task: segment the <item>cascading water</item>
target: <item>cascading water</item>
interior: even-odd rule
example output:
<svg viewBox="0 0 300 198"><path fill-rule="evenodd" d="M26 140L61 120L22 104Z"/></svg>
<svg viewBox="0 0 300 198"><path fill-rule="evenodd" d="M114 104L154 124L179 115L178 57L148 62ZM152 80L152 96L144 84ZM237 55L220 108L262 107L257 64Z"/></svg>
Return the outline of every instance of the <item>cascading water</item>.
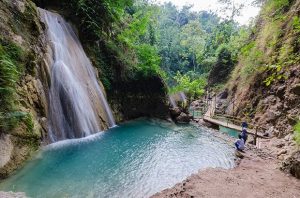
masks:
<svg viewBox="0 0 300 198"><path fill-rule="evenodd" d="M176 108L177 106L176 102L171 94L169 97L169 101L172 107L172 108Z"/></svg>
<svg viewBox="0 0 300 198"><path fill-rule="evenodd" d="M173 107L171 108L176 108L177 106L177 102L180 102L178 101L186 103L187 102L187 98L184 92L179 92L171 95L169 95L169 99L170 105Z"/></svg>
<svg viewBox="0 0 300 198"><path fill-rule="evenodd" d="M181 101L186 102L187 100L186 96L184 92L179 92L179 93L181 100Z"/></svg>
<svg viewBox="0 0 300 198"><path fill-rule="evenodd" d="M49 133L50 141L53 142L60 140L84 137L96 132L103 130L105 121L110 124L105 128L115 126L115 122L111 111L97 80L94 70L79 41L71 26L59 15L42 9L41 9L40 10L41 16L47 27L47 36L52 49L53 57L53 62L51 68L51 84L49 94Z"/></svg>

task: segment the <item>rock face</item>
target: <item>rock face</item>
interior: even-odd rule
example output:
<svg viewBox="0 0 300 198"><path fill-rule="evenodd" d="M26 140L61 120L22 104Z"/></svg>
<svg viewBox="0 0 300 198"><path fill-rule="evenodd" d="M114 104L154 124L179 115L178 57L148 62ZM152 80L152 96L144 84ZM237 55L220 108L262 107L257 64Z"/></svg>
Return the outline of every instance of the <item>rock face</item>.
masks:
<svg viewBox="0 0 300 198"><path fill-rule="evenodd" d="M167 99L167 95L166 91L165 86L161 78L157 76L153 76L151 77L123 80L114 83L112 88L107 92L109 101L110 101L113 112L117 121L123 121L140 117L150 117L167 118L168 114Z"/></svg>
<svg viewBox="0 0 300 198"><path fill-rule="evenodd" d="M188 115L190 114L186 112L183 108L179 107L174 107L176 108L170 108L170 114L172 119L177 123L188 123L192 120L192 116Z"/></svg>
<svg viewBox="0 0 300 198"><path fill-rule="evenodd" d="M292 134L294 130L294 126L299 119L300 113L300 66L298 58L293 58L299 56L299 42L297 41L300 32L295 33L293 25L286 25L293 23L293 19L299 16L293 11L300 9L300 0L288 1L287 5L282 7L282 11L279 16L284 16L284 20L275 24L270 21L269 12L274 13L275 8L269 9L263 6L262 12L256 25L257 32L252 36L251 41L254 46L249 52L249 56L242 56L233 73L232 77L228 83L229 93L228 103L235 101L235 108L228 107L227 112L231 115L235 115L241 119L248 120L261 127L262 132L266 132L272 136L280 139ZM249 66L247 57L251 57L252 52L258 52L262 54L262 58L254 57ZM269 32L270 24L275 25L272 29L277 29L283 32L274 37L274 33ZM250 73L249 68L254 65L259 67L261 66L265 69L254 69ZM261 65L277 66L277 71L268 68ZM267 1L266 6L270 6L273 1ZM269 47L269 42L273 42L275 47ZM285 54L283 49L291 49ZM255 61L260 62L255 65ZM266 35L267 31L269 35Z"/></svg>
<svg viewBox="0 0 300 198"><path fill-rule="evenodd" d="M46 96L49 73L43 59L45 48L43 33L43 26L40 22L37 10L35 6L32 2L24 0L5 0L0 2L0 31L1 39L8 43L12 43L24 51L24 57L21 57L24 65L24 69L16 86L16 90L17 94L15 98L17 102L16 111L20 112L24 115L28 115L19 124L9 131L0 132L1 151L0 152L0 179L7 177L13 171L22 165L23 162L29 157L31 153L37 149L40 143L40 139L46 134L46 130L44 126L47 113L47 96Z"/></svg>
<svg viewBox="0 0 300 198"><path fill-rule="evenodd" d="M1 155L0 167L2 167L6 165L10 160L10 156L12 155L13 147L12 143L9 136L7 135L3 135L3 136L0 140L0 157Z"/></svg>
<svg viewBox="0 0 300 198"><path fill-rule="evenodd" d="M283 162L282 167L282 169L288 172L297 178L300 179L300 151L297 151L295 152Z"/></svg>
<svg viewBox="0 0 300 198"><path fill-rule="evenodd" d="M178 107L174 108L172 108L170 109L170 113L171 117L175 118L181 115L181 113L182 113L180 108Z"/></svg>
<svg viewBox="0 0 300 198"><path fill-rule="evenodd" d="M191 120L191 116L190 116L187 114L183 112L181 112L181 113L176 119L177 122L180 123L189 123Z"/></svg>

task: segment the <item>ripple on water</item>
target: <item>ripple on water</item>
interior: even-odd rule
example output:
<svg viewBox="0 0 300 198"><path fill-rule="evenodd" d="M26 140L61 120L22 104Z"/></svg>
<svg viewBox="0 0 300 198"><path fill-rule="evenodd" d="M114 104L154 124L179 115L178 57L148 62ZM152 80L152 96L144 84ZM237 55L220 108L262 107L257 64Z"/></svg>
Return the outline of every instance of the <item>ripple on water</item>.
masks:
<svg viewBox="0 0 300 198"><path fill-rule="evenodd" d="M211 135L206 129L200 128L190 125L182 125L178 126L170 123L156 120L136 120L138 121L129 122L103 133L77 140L69 140L53 144L46 147L30 162L21 170L7 180L0 184L0 190L26 192L27 196L33 197L75 197L147 197L166 188L170 187L184 179L191 174L208 167L215 167L230 168L234 166L234 149L222 140Z"/></svg>

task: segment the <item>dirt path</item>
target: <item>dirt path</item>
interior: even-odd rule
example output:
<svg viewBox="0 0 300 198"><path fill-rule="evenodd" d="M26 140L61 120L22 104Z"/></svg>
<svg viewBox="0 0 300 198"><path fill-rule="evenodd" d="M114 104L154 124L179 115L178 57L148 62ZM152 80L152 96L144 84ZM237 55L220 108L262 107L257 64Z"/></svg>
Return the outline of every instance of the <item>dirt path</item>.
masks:
<svg viewBox="0 0 300 198"><path fill-rule="evenodd" d="M187 179L171 188L163 191L153 196L153 198L170 197L182 197L187 198L187 197L232 198L236 197L249 198L300 198L300 181L295 178L288 175L278 169L278 161L272 155L253 148L246 150L246 155L243 160L240 161L236 168L230 170L218 169L207 169L191 176Z"/></svg>

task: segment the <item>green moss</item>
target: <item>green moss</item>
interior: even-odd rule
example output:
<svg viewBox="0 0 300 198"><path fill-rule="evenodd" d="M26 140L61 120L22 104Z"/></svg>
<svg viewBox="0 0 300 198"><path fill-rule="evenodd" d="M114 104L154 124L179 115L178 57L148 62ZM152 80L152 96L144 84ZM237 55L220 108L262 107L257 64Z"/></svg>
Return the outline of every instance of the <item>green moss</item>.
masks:
<svg viewBox="0 0 300 198"><path fill-rule="evenodd" d="M0 92L1 96L0 98L1 102L1 106L0 108L3 110L7 109L11 109L13 101L12 98L14 96L16 83L19 77L20 72L18 67L17 66L17 62L11 54L14 54L18 52L14 51L7 51L11 49L6 49L5 46L0 45Z"/></svg>
<svg viewBox="0 0 300 198"><path fill-rule="evenodd" d="M293 27L295 33L299 33L300 31L300 20L299 16L294 16L293 19L292 23Z"/></svg>
<svg viewBox="0 0 300 198"><path fill-rule="evenodd" d="M254 73L254 72L259 70L262 65L264 61L264 54L258 47L254 46L249 51L247 55L248 56L243 56L244 58L243 63L243 67L240 73L242 78L245 80L250 78L247 78Z"/></svg>
<svg viewBox="0 0 300 198"><path fill-rule="evenodd" d="M24 53L21 48L14 44L10 42L0 39L0 104L1 102L0 111L0 133L5 131L9 131L13 126L17 125L18 119L12 113L17 110L16 103L17 94L16 91L16 86L20 76L20 74L24 71L23 58Z"/></svg>
<svg viewBox="0 0 300 198"><path fill-rule="evenodd" d="M295 140L298 145L300 145L300 122L299 122L295 125L294 130L295 130L294 135Z"/></svg>

